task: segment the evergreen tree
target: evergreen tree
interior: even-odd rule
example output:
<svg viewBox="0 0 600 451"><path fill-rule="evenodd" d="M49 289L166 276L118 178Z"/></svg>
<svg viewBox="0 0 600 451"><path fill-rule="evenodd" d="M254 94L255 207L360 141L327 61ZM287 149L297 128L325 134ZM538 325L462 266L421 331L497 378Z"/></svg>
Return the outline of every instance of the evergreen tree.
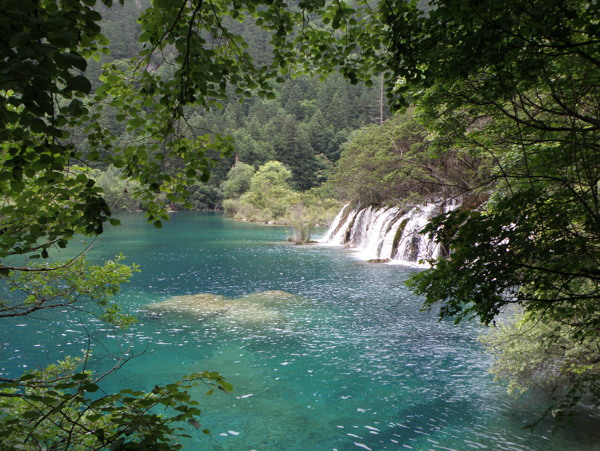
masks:
<svg viewBox="0 0 600 451"><path fill-rule="evenodd" d="M334 139L335 134L332 127L327 125L324 116L319 108L312 116L309 122L305 124L304 129L315 154L325 154L332 162L337 159L333 157L336 151L332 147L332 142Z"/></svg>
<svg viewBox="0 0 600 451"><path fill-rule="evenodd" d="M223 123L222 128L227 134L231 134L237 130L241 128L245 114L244 113L242 105L238 102L229 102L226 106L223 113L222 117Z"/></svg>
<svg viewBox="0 0 600 451"><path fill-rule="evenodd" d="M275 158L275 151L272 144L269 142L259 140L255 140L246 129L239 129L232 134L233 138L237 157L241 161L247 162L254 166L259 166Z"/></svg>
<svg viewBox="0 0 600 451"><path fill-rule="evenodd" d="M289 114L284 117L281 126L280 136L276 139L275 148L277 159L285 164L292 171L292 183L297 189L306 190L317 185L317 173L319 165L307 135L299 126L298 122L293 115Z"/></svg>
<svg viewBox="0 0 600 451"><path fill-rule="evenodd" d="M311 101L315 95L315 83L304 77L288 79L282 87L279 94L279 100L286 113L295 115L297 120L302 122L310 117L313 108Z"/></svg>

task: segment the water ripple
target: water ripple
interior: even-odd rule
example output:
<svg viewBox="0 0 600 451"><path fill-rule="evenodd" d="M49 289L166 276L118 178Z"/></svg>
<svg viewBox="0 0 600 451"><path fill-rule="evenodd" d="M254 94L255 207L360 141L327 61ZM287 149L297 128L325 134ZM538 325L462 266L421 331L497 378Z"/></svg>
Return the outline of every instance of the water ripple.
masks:
<svg viewBox="0 0 600 451"><path fill-rule="evenodd" d="M120 370L117 377L106 381L115 389L125 386L149 388L195 371L212 370L221 372L235 387L234 394L204 398L202 389L195 392L203 407L202 425L213 432L208 436L193 432L186 449L329 450L371 449L462 450L468 449L537 450L600 449L594 438L574 429L551 437L546 426L534 434L521 428L539 412L539 403L513 401L487 373L488 360L475 339L482 327L474 323L457 325L437 319L434 313L420 312L421 300L409 294L403 282L418 269L399 266L359 264L342 249L281 244L288 230L224 221L216 216L181 215L159 235L139 221L136 215L123 217L134 224L115 231L100 253L109 257L122 250L144 270L120 295L120 300L140 321L124 335L71 311L51 313L32 321L3 321L2 376L46 364L66 354L79 353L90 341L95 354L107 360L124 352L141 355ZM244 295L272 290L288 291L303 301L268 307L277 313L277 320L254 322L232 315L191 315L185 312L151 313L147 307L176 296L210 293L234 300Z"/></svg>

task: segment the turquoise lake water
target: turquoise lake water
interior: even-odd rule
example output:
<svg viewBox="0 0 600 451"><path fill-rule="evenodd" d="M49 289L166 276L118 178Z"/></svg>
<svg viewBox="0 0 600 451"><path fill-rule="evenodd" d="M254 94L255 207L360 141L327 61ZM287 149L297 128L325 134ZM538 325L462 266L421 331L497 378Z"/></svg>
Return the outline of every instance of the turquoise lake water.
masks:
<svg viewBox="0 0 600 451"><path fill-rule="evenodd" d="M26 368L43 366L65 354L75 354L91 340L96 358L101 359L127 351L142 354L105 381L107 391L128 386L147 389L193 372L205 370L219 371L235 388L233 392L204 397L205 388L196 392L203 412L200 422L210 435L193 430L194 438L185 443L188 450L378 450L387 449L600 450L599 437L587 431L594 426L580 418L577 426L552 435L549 423L532 432L525 429L542 407L536 399L513 400L487 372L489 359L475 339L484 329L474 322L455 325L449 321L438 322L435 313L420 312L421 300L408 293L403 283L417 268L359 263L348 250L315 245L295 246L285 242L289 228L256 225L224 219L219 214L177 213L160 231L146 224L140 214L121 215L123 226L111 229L95 246L93 259L105 259L121 252L142 269L119 295L120 302L140 320L122 339L114 331L73 312L53 312L26 320L14 319L2 323L4 347L0 356L0 374L13 376ZM209 312L154 311L150 306L177 296L205 293L222 296L222 308ZM242 309L249 302L242 296L273 290L294 294L294 298L256 302L256 308Z"/></svg>

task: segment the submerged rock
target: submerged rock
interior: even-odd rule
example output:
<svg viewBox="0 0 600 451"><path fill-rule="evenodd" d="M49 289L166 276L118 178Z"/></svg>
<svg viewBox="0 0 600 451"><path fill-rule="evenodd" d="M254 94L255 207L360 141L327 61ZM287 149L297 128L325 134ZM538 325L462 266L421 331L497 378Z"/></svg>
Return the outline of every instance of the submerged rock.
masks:
<svg viewBox="0 0 600 451"><path fill-rule="evenodd" d="M175 296L164 301L152 304L147 307L149 311L158 312L194 312L207 314L221 313L228 309L224 303L228 299L224 296L205 293L202 294Z"/></svg>
<svg viewBox="0 0 600 451"><path fill-rule="evenodd" d="M293 294L282 291L274 290L245 295L238 298L228 298L224 296L205 293L190 295L175 296L164 301L152 304L147 307L150 312L161 313L183 313L193 315L201 319L206 319L214 317L221 317L232 321L248 323L261 322L271 322L282 318L281 313L274 309L273 306L299 298Z"/></svg>
<svg viewBox="0 0 600 451"><path fill-rule="evenodd" d="M384 258L386 259L371 259L367 260L367 263L388 263L392 260L388 258Z"/></svg>
<svg viewBox="0 0 600 451"><path fill-rule="evenodd" d="M266 291L248 294L240 297L238 300L245 300L250 302L254 302L262 304L267 304L271 303L275 304L279 304L283 302L288 302L299 299L299 297L288 292L277 290L270 290Z"/></svg>

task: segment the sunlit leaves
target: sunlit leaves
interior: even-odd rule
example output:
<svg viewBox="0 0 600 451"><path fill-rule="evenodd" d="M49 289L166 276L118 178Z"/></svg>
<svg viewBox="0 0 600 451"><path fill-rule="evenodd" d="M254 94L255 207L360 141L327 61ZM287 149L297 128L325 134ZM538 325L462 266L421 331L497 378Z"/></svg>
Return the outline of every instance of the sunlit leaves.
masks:
<svg viewBox="0 0 600 451"><path fill-rule="evenodd" d="M64 157L47 152L15 152L13 156L11 151L4 153L2 176L5 181L0 208L0 219L4 232L0 236L0 257L5 257L15 254L29 254L46 250L54 244L60 244L67 240L77 232L92 234L97 233L101 224L108 218L110 212L101 194L101 190L88 178L81 174L77 175L67 173L62 169L67 165ZM25 158L31 160L25 168L20 165ZM40 242L40 237L45 237L45 241Z"/></svg>
<svg viewBox="0 0 600 451"><path fill-rule="evenodd" d="M50 366L44 370L28 373L13 381L4 380L0 385L0 436L4 445L13 448L33 445L42 448L59 448L69 443L69 448L96 449L112 448L181 449L182 445L173 437L184 435L184 430L180 425L186 422L196 429L200 428L198 402L193 400L189 392L198 385L227 392L233 389L217 372L206 372L194 373L174 383L163 386L156 385L150 392L128 389L109 395L101 393L92 373L81 369L85 367L85 358L67 358L66 360Z"/></svg>
<svg viewBox="0 0 600 451"><path fill-rule="evenodd" d="M480 339L494 358L491 371L496 378L507 383L509 393L518 395L528 390L540 391L557 402L546 412L562 419L571 417L578 400L586 398L586 403L598 404L600 397L600 386L597 379L600 362L599 350L595 337L586 337L580 340L573 340L570 326L561 321L540 317L539 315L520 311L512 318L498 327L490 330Z"/></svg>
<svg viewBox="0 0 600 451"><path fill-rule="evenodd" d="M0 16L0 45L5 62L0 69L0 122L5 125L0 131L0 148L2 152L2 174L0 222L3 232L0 238L0 257L21 253L44 257L53 243L62 246L75 232L96 233L110 213L103 201L99 190L88 180L76 179L67 172L70 159L79 156L75 148L63 141L69 134L63 127L86 114L87 110L83 103L72 97L85 97L91 91L91 83L80 72L87 68L86 58L100 48L100 15L89 6L82 4L72 9L62 9L54 2L25 1L3 1Z"/></svg>
<svg viewBox="0 0 600 451"><path fill-rule="evenodd" d="M113 296L119 292L121 285L129 280L132 275L137 269L136 265L129 266L121 263L123 256L119 256L114 260L108 261L101 265L91 265L82 257L74 261L64 264L40 264L32 266L29 271L17 272L6 281L11 294L10 300L5 301L0 308L0 317L24 316L37 311L58 306L67 307L72 306L83 309L107 322L115 324L121 327L128 327L133 321L133 316L122 313L118 305L112 300Z"/></svg>

